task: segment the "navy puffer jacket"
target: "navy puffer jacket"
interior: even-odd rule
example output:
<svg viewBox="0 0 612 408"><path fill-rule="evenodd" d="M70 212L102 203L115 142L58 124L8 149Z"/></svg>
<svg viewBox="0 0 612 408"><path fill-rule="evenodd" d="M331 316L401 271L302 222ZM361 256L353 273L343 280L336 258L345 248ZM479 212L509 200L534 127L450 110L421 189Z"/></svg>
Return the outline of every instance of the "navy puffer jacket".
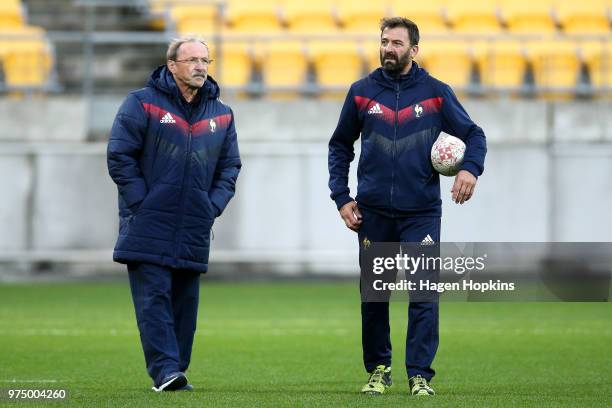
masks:
<svg viewBox="0 0 612 408"><path fill-rule="evenodd" d="M178 269L207 272L211 228L216 217L220 215L234 194L236 182L241 166L232 110L219 100L219 86L210 76L192 103L187 103L181 95L172 75L165 66L160 66L152 74L145 88L130 93L119 109L112 128L107 153L109 174L117 185L119 193L119 235L113 255L114 260L121 263L151 263Z"/></svg>

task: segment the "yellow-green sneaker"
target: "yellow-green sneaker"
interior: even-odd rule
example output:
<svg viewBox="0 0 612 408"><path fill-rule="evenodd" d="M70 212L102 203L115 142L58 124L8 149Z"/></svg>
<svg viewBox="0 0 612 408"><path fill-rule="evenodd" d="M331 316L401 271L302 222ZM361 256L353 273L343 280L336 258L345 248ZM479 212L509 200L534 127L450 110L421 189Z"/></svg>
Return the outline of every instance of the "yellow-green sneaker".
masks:
<svg viewBox="0 0 612 408"><path fill-rule="evenodd" d="M419 375L415 375L409 379L409 385L410 391L412 396L431 395L435 395L435 391L430 387L427 380Z"/></svg>
<svg viewBox="0 0 612 408"><path fill-rule="evenodd" d="M375 370L370 373L370 376L368 381L361 390L361 393L369 395L382 395L388 387L392 386L391 371L391 367L387 367L383 365L378 365Z"/></svg>

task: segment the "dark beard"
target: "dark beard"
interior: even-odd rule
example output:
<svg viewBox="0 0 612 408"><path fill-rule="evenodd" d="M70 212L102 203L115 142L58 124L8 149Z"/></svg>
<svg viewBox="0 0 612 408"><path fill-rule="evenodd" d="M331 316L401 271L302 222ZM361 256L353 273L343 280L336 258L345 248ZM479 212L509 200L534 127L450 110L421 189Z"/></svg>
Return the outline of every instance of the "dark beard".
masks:
<svg viewBox="0 0 612 408"><path fill-rule="evenodd" d="M381 54L380 58L381 62L381 66L382 66L386 73L392 76L396 76L400 74L406 67L410 62L410 57L409 52L404 53L399 59L394 62L384 62L385 55Z"/></svg>

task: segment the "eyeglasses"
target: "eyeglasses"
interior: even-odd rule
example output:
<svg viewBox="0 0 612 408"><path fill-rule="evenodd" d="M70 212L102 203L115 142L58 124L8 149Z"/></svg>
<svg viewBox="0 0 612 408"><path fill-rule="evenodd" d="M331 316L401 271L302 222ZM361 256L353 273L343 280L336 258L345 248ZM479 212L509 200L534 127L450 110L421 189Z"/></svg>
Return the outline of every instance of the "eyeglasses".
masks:
<svg viewBox="0 0 612 408"><path fill-rule="evenodd" d="M192 58L181 60L175 60L175 62L180 63L186 63L194 66L200 63L203 65L207 66L211 64L214 60L205 58L198 58L194 57Z"/></svg>

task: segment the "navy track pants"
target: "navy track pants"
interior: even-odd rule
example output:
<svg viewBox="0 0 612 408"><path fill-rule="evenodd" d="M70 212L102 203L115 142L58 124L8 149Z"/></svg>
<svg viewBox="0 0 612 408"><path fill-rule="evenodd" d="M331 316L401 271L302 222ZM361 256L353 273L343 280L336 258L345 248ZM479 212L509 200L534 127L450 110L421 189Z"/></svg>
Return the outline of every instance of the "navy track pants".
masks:
<svg viewBox="0 0 612 408"><path fill-rule="evenodd" d="M407 328L405 366L409 377L420 375L429 381L435 375L435 371L431 368L439 343L439 312L438 303L420 302L410 302L408 306L408 324ZM440 242L440 217L389 217L361 208L363 219L358 235L360 244L365 238L372 242L421 242L428 234L434 242ZM391 366L392 349L390 336L389 313L389 302L362 302L361 306L362 324L362 342L364 366L367 372L371 372L379 365Z"/></svg>
<svg viewBox="0 0 612 408"><path fill-rule="evenodd" d="M200 273L187 270L176 270L156 265L143 263L128 265L129 278L134 307L147 369L157 387L165 375L178 371L185 372L189 366L196 327L199 296L199 283Z"/></svg>

